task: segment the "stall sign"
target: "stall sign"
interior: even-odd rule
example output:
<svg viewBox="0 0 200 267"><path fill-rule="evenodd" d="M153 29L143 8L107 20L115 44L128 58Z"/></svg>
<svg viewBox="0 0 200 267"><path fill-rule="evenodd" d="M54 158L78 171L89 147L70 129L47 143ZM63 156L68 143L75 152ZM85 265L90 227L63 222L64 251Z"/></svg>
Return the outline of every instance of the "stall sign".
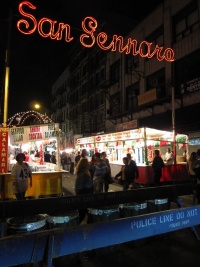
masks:
<svg viewBox="0 0 200 267"><path fill-rule="evenodd" d="M134 129L138 127L138 121L136 120L131 120L133 121L126 122L116 125L116 131L122 131L130 129Z"/></svg>
<svg viewBox="0 0 200 267"><path fill-rule="evenodd" d="M92 135L91 137L79 138L77 138L77 144L83 144L94 143L94 138Z"/></svg>
<svg viewBox="0 0 200 267"><path fill-rule="evenodd" d="M6 173L7 172L8 164L8 128L4 127L0 127L0 140L1 138L0 147L0 171L1 175L2 173Z"/></svg>
<svg viewBox="0 0 200 267"><path fill-rule="evenodd" d="M97 143L102 142L115 141L131 139L135 139L140 137L140 134L136 131L132 130L134 131L126 131L114 133L111 134L99 135L95 137L95 142Z"/></svg>
<svg viewBox="0 0 200 267"><path fill-rule="evenodd" d="M47 124L43 125L34 125L21 127L17 127L9 128L9 133L10 143L13 145L17 143L29 142L43 140L53 138L57 138L59 135L59 130L58 124Z"/></svg>
<svg viewBox="0 0 200 267"><path fill-rule="evenodd" d="M100 142L104 142L104 143L108 141L108 135L99 135L95 137L95 142L98 142L96 143Z"/></svg>
<svg viewBox="0 0 200 267"><path fill-rule="evenodd" d="M200 138L196 138L194 139L190 139L189 141L189 145L200 145Z"/></svg>

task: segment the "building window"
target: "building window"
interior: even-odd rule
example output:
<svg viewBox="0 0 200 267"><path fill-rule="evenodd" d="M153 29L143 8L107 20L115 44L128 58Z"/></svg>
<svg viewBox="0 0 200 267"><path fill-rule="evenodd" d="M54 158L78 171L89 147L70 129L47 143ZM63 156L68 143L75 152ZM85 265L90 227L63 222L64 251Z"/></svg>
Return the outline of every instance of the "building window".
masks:
<svg viewBox="0 0 200 267"><path fill-rule="evenodd" d="M100 78L102 80L100 81L105 80L105 68L103 68L101 69Z"/></svg>
<svg viewBox="0 0 200 267"><path fill-rule="evenodd" d="M120 92L117 92L117 93L110 96L110 103L109 103L110 105L109 114L113 115L120 114L121 112L121 101Z"/></svg>
<svg viewBox="0 0 200 267"><path fill-rule="evenodd" d="M136 83L131 85L126 88L126 111L131 112L133 112L137 106L137 97L139 94L139 83Z"/></svg>
<svg viewBox="0 0 200 267"><path fill-rule="evenodd" d="M198 6L198 2L195 0L188 6L182 10L175 16L174 16L173 20L174 38L174 42L175 42L187 36L193 32L199 29L199 19Z"/></svg>
<svg viewBox="0 0 200 267"><path fill-rule="evenodd" d="M200 56L199 52L194 52L196 53L191 54L188 56L181 59L175 63L175 87L177 92L180 93L181 93L182 89L182 87L187 88L191 82L190 81L197 80L200 80ZM195 83L197 83L194 81L193 84L193 89L186 89L185 92L187 92L191 91L191 92L195 91L198 87L199 86L195 87Z"/></svg>
<svg viewBox="0 0 200 267"><path fill-rule="evenodd" d="M87 73L87 65L85 64L82 69L82 77L85 77Z"/></svg>
<svg viewBox="0 0 200 267"><path fill-rule="evenodd" d="M82 93L81 96L82 94L82 96L87 93L88 89L88 82L84 83L82 86L82 91L81 89Z"/></svg>
<svg viewBox="0 0 200 267"><path fill-rule="evenodd" d="M157 97L161 97L165 96L165 70L164 68L154 73L153 74L148 76L146 79L146 91L153 90L151 89L156 89L157 95Z"/></svg>
<svg viewBox="0 0 200 267"><path fill-rule="evenodd" d="M139 55L134 56L130 54L129 54L125 56L125 70L126 74L128 74L132 73L135 69L139 67Z"/></svg>
<svg viewBox="0 0 200 267"><path fill-rule="evenodd" d="M110 81L114 83L119 82L120 65L120 60L118 60L118 61L111 65L110 70Z"/></svg>
<svg viewBox="0 0 200 267"><path fill-rule="evenodd" d="M163 31L164 33L163 26L163 25L157 29L147 37L146 36L146 41L149 43L151 43L151 48L150 53L153 53L157 44L159 47L163 47L164 45L164 38ZM144 54L147 53L147 47L145 46ZM146 58L146 60L149 60L149 58Z"/></svg>

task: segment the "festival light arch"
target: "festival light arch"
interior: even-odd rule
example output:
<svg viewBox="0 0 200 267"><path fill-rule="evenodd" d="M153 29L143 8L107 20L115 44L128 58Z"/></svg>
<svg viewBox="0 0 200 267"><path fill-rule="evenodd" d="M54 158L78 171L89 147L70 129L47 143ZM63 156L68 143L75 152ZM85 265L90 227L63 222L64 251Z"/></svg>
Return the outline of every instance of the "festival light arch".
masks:
<svg viewBox="0 0 200 267"><path fill-rule="evenodd" d="M21 112L14 114L15 115L10 118L9 117L7 125L8 127L17 126L24 126L29 125L28 123L33 117L33 120L37 122L36 124L44 124L53 123L52 119L45 114L42 114L36 111L28 111L26 112Z"/></svg>

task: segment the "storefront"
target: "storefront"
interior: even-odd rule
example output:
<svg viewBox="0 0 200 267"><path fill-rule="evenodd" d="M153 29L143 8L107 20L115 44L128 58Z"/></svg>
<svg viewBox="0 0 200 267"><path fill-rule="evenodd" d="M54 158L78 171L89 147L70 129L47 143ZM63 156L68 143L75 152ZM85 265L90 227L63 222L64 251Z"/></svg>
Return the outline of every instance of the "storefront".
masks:
<svg viewBox="0 0 200 267"><path fill-rule="evenodd" d="M122 165L122 161L123 157L125 157L127 153L130 153L132 157L136 162L138 166L139 170L140 176L137 182L143 184L151 184L153 181L153 174L151 164L153 160L154 152L155 148L159 150L162 158L164 159L167 148L170 148L174 153L176 157L175 164L170 166L166 166L163 170L163 175L162 180L165 181L180 180L184 180L188 178L186 167L186 163L185 159L183 155L187 147L188 138L187 135L181 134L176 134L176 140L174 141L173 132L163 131L145 127L131 130L123 131L100 135L95 136L93 144L95 151L101 152L105 151L109 160L113 178L120 170ZM81 137L78 141L79 143L83 142ZM87 146L87 143L84 145Z"/></svg>
<svg viewBox="0 0 200 267"><path fill-rule="evenodd" d="M48 195L58 195L62 193L62 177L67 173L61 169L60 164L60 137L59 124L51 124L24 126L8 128L8 144L7 153L8 155L7 172L0 173L0 177L2 186L1 191L1 198L14 198L12 191L12 182L10 173L12 166L16 162L15 157L19 152L25 152L25 150L29 154L31 150L38 151L38 158L37 163L34 163L33 174L32 173L33 182L33 186L29 188L26 194L27 198L32 196L36 197ZM44 155L47 151L50 153L54 151L56 155L57 162L56 164L48 163L44 162Z"/></svg>
<svg viewBox="0 0 200 267"><path fill-rule="evenodd" d="M76 141L75 150L78 151L83 151L81 150L85 149L87 150L89 161L94 154L96 152L95 147L95 136L91 136L89 137L77 138Z"/></svg>

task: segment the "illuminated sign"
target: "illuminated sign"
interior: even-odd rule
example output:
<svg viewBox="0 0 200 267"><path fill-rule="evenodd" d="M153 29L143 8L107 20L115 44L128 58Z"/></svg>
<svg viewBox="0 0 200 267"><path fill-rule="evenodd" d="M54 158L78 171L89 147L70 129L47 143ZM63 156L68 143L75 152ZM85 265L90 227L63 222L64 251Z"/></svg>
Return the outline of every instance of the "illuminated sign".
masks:
<svg viewBox="0 0 200 267"><path fill-rule="evenodd" d="M156 45L152 52L152 43L146 42L148 41L143 41L139 44L137 40L129 38L125 44L125 39L121 36L115 35L111 38L104 32L96 33L97 28L98 24L96 20L92 17L88 16L82 22L82 29L84 33L80 37L80 42L84 47L89 48L93 47L96 44L103 50L117 51L121 53L130 54L134 56L139 55L145 58L151 58L155 55L159 61L165 60L169 62L174 62L174 53L173 49L169 48L165 49ZM20 32L24 34L33 34L36 30L44 38L49 38L53 40L62 40L64 37L66 42L70 42L74 40L74 38L71 34L71 29L70 25L62 22L58 23L56 20L52 20L48 18L42 18L38 21L33 15L24 11L27 7L35 11L36 7L29 2L25 1L19 4L19 11L22 16L28 19L20 19L17 23L17 27Z"/></svg>
<svg viewBox="0 0 200 267"><path fill-rule="evenodd" d="M84 138L78 138L77 140L77 144L85 144L94 143L94 137L86 137Z"/></svg>
<svg viewBox="0 0 200 267"><path fill-rule="evenodd" d="M0 171L1 175L2 173L6 173L7 172L8 162L8 128L4 127L0 127L0 140L1 138L0 147Z"/></svg>
<svg viewBox="0 0 200 267"><path fill-rule="evenodd" d="M11 144L27 142L35 141L44 140L52 138L56 138L59 137L59 131L57 130L58 126L58 124L48 124L50 125L31 126L17 127L9 128L9 134L10 142Z"/></svg>
<svg viewBox="0 0 200 267"><path fill-rule="evenodd" d="M140 138L140 133L139 135L138 130L133 130L129 131L126 131L114 133L109 134L99 135L95 137L95 141L96 143L103 142L112 141L129 140L136 139Z"/></svg>

